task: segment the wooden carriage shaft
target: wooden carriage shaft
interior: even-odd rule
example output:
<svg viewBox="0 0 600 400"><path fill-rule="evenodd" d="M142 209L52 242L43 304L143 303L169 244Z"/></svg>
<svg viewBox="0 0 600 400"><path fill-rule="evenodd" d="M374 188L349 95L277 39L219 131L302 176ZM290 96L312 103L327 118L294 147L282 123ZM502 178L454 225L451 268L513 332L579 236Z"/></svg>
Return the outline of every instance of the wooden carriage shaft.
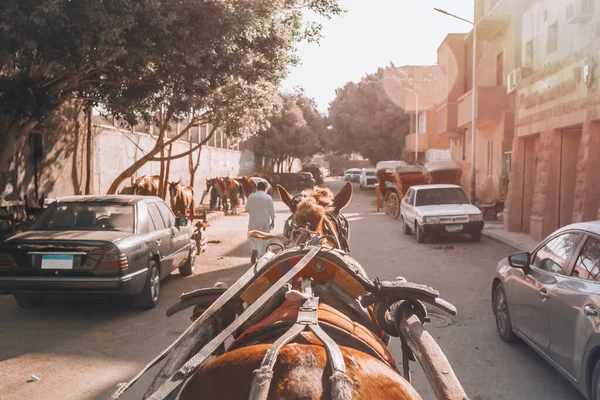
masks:
<svg viewBox="0 0 600 400"><path fill-rule="evenodd" d="M193 340L188 340L189 337L193 338L195 333L211 316L240 292L247 283L251 281L254 276L262 271L269 261L275 254L268 251L258 262L250 268L216 301L195 321L166 349L146 365L138 374L125 384L120 387L111 397L110 400L117 399L129 388L144 374L151 368L161 361L174 350L179 348L182 343L186 343L186 349L193 348L195 345ZM185 349L180 352L184 353Z"/></svg>
<svg viewBox="0 0 600 400"><path fill-rule="evenodd" d="M441 349L430 334L424 328L418 317L411 311L402 311L399 319L398 330L412 351L422 368L438 400L468 400L468 397L453 370L449 362Z"/></svg>
<svg viewBox="0 0 600 400"><path fill-rule="evenodd" d="M322 248L319 246L314 246L302 259L264 293L224 330L210 342L197 354L193 357L165 382L151 395L146 398L152 400L162 400L166 398L184 382L188 378L200 368L201 364L213 354L215 350L245 322L261 308L265 303L270 298L306 266L318 253Z"/></svg>

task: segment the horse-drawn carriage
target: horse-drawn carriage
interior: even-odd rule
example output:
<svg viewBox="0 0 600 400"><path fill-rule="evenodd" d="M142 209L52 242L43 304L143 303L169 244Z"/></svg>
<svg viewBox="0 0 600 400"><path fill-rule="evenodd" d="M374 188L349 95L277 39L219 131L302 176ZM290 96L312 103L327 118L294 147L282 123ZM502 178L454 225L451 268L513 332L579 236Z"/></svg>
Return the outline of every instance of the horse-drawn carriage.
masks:
<svg viewBox="0 0 600 400"><path fill-rule="evenodd" d="M462 176L462 169L460 163L454 160L440 160L436 161L430 161L425 166L429 175L430 184L451 184L460 185L460 180Z"/></svg>
<svg viewBox="0 0 600 400"><path fill-rule="evenodd" d="M377 171L376 173L378 182L376 186L377 212L384 207L386 213L396 220L400 214L400 202L408 190L411 186L430 183L427 175L427 171L424 167L417 165L409 165L402 161L382 162L377 164Z"/></svg>
<svg viewBox="0 0 600 400"><path fill-rule="evenodd" d="M154 359L137 375L113 394L112 398L117 399L153 366L165 361L146 391L144 399L238 399L331 398L335 400L366 399L421 399L410 383L409 360L419 361L439 400L462 400L467 398L448 361L429 333L422 328L428 320L425 303L455 315L455 308L440 298L438 292L426 286L409 283L400 278L390 282L370 279L358 262L347 255L347 223L341 211L351 198L352 186L348 184L334 197L328 190L318 189L293 198L282 186L278 188L282 199L292 212L292 228L287 237L271 235L263 232L251 232L251 237L280 240L260 260L249 268L231 287L221 284L183 294L180 302L168 309L167 316L193 306L192 324L173 344ZM391 336L402 338L402 374L388 347Z"/></svg>

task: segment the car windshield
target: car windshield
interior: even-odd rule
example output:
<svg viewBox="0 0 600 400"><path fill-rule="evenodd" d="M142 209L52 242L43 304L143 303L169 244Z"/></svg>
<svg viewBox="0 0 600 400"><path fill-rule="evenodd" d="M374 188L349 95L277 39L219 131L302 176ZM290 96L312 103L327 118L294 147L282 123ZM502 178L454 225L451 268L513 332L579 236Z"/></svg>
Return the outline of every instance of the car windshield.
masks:
<svg viewBox="0 0 600 400"><path fill-rule="evenodd" d="M376 175L375 172L369 171L370 172L366 172L366 176L374 176Z"/></svg>
<svg viewBox="0 0 600 400"><path fill-rule="evenodd" d="M469 200L461 188L443 188L439 189L432 189L418 190L416 197L416 206L424 206L450 204L470 204Z"/></svg>
<svg viewBox="0 0 600 400"><path fill-rule="evenodd" d="M55 203L49 207L35 223L32 227L33 230L50 230L54 231L67 230L77 230L88 231L103 230L127 232L134 232L134 207L129 205L106 203Z"/></svg>

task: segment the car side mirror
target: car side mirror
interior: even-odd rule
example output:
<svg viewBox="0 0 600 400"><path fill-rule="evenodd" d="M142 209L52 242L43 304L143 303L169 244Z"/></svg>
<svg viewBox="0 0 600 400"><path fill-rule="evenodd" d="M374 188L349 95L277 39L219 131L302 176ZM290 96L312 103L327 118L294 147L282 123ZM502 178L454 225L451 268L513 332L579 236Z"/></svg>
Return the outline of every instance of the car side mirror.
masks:
<svg viewBox="0 0 600 400"><path fill-rule="evenodd" d="M526 270L528 270L530 266L530 262L531 254L528 252L517 253L513 254L508 257L508 262L511 267Z"/></svg>
<svg viewBox="0 0 600 400"><path fill-rule="evenodd" d="M188 222L188 218L184 216L180 217L176 217L175 223L175 227L179 228L183 226L187 226Z"/></svg>

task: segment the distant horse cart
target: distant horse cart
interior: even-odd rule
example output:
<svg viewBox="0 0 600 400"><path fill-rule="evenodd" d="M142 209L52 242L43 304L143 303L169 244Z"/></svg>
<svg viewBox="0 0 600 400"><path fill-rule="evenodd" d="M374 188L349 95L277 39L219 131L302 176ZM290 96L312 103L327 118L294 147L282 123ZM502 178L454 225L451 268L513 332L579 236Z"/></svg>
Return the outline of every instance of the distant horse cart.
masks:
<svg viewBox="0 0 600 400"><path fill-rule="evenodd" d="M429 183L429 179L425 168L418 165L409 165L402 161L385 161L377 164L376 171L377 181L376 188L377 212L383 208L388 215L395 219L399 218L400 212L400 203L411 186Z"/></svg>
<svg viewBox="0 0 600 400"><path fill-rule="evenodd" d="M392 282L369 278L364 268L348 254L348 224L341 212L352 198L352 185L348 184L335 196L327 189L317 188L294 197L278 186L280 197L292 213L292 229L284 236L255 231L248 233L252 237L277 241L258 262L253 265L229 288L223 283L182 294L179 301L167 310L168 316L192 307L192 324L184 333L129 381L118 388L111 398L117 399L154 366L161 365L141 398L154 400L212 398L265 400L269 398L330 398L334 400L367 399L389 400L422 398L410 382L409 360L418 360L438 400L466 400L467 396L443 352L423 326L428 320L428 308L434 307L453 315L457 313L455 307L440 298L437 290L398 278ZM396 360L388 348L391 337L401 338L401 360Z"/></svg>

